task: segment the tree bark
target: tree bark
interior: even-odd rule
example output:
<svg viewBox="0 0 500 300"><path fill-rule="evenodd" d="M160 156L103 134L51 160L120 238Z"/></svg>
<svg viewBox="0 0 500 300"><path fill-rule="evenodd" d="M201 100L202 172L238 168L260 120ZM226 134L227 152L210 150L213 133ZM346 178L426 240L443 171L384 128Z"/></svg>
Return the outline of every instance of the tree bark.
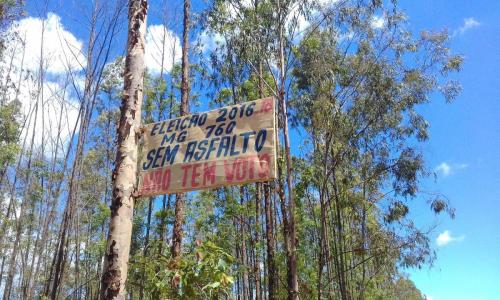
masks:
<svg viewBox="0 0 500 300"><path fill-rule="evenodd" d="M254 186L256 187L255 208L255 232L253 244L254 254L254 265L255 289L255 300L262 300L261 275L261 271L260 267L261 263L261 252L260 248L261 234L261 225L260 221L261 211L262 187L262 183L258 183Z"/></svg>
<svg viewBox="0 0 500 300"><path fill-rule="evenodd" d="M12 251L10 254L10 260L9 269L4 290L3 300L7 300L10 299L12 287L17 265L16 260L20 241L24 225L23 221L29 204L28 198L31 181L32 172L31 167L36 132L34 129L31 134L31 143L28 156L27 169L25 181L25 189L24 191L18 219L14 208L15 230L16 234L14 243L12 247ZM35 114L33 122L34 124L33 128L37 128L37 124L39 108L43 112L43 85L42 85L44 73L40 62L40 76L38 79L38 94L35 109ZM43 46L40 49L40 57L43 57ZM16 196L12 192L11 197L11 201L15 201L12 198ZM44 29L42 29L42 35L41 40L43 45L43 37ZM3 272L3 261L2 263L2 274ZM45 26L44 22L41 26ZM13 185L13 192L15 187Z"/></svg>
<svg viewBox="0 0 500 300"><path fill-rule="evenodd" d="M266 219L265 219L267 251L267 262L268 284L269 298L270 300L277 299L277 294L278 280L276 271L276 267L274 258L275 254L274 239L273 228L274 226L273 213L271 205L270 192L270 187L269 183L264 183L264 202Z"/></svg>
<svg viewBox="0 0 500 300"><path fill-rule="evenodd" d="M246 240L247 236L246 231L246 225L244 221L245 215L243 212L239 217L239 222L241 237L241 264L243 268L242 277L242 300L246 300L250 298L249 295L249 285L248 262L247 253ZM240 195L240 204L243 209L245 204L244 201L244 189L241 185L239 189Z"/></svg>
<svg viewBox="0 0 500 300"><path fill-rule="evenodd" d="M283 14L283 10L279 1L278 0L279 28L279 56L280 78L280 83L279 98L281 109L280 111L282 120L285 154L288 201L287 209L288 219L287 229L288 235L287 256L288 272L287 276L288 286L288 300L295 300L299 298L297 269L296 246L296 233L294 216L295 206L292 184L292 172L293 172L291 159L290 148L288 124L287 107L285 96L285 84L286 80L284 51L285 43L283 32L284 21ZM284 192L281 187L281 193L285 193Z"/></svg>
<svg viewBox="0 0 500 300"><path fill-rule="evenodd" d="M151 221L152 213L154 202L154 197L149 197L148 208L147 222L145 240L143 251L143 256L146 257L148 256L149 245L150 233ZM145 272L143 269L142 274L141 283L139 295L140 295L140 299L144 299L144 286L145 276Z"/></svg>
<svg viewBox="0 0 500 300"><path fill-rule="evenodd" d="M142 96L143 98L145 38L148 0L129 0L129 20L127 50L124 77L124 93L121 108L121 114L118 129L118 148L113 175L113 191L112 202L110 207L111 211L110 230L106 250L103 274L101 280L101 299L125 299L126 295L125 284L127 277L128 263L132 232L134 197L134 192L136 191L137 149L140 133Z"/></svg>
<svg viewBox="0 0 500 300"><path fill-rule="evenodd" d="M190 90L189 81L189 27L190 22L189 18L190 10L190 0L184 0L183 40L182 55L182 71L181 94L181 98L180 115L183 116L189 113L189 94ZM175 214L175 219L173 228L171 252L172 258L177 259L180 257L182 240L182 227L184 219L184 210L185 194L181 193L176 195Z"/></svg>

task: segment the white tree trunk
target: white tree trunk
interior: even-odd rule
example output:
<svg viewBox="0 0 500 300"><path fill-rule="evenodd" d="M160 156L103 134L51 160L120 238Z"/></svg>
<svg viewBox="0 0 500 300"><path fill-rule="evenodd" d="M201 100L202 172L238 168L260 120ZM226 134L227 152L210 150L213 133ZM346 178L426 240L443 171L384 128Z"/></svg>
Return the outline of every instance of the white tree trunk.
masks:
<svg viewBox="0 0 500 300"><path fill-rule="evenodd" d="M129 253L131 241L133 217L134 195L136 188L137 150L141 121L141 109L143 93L145 41L146 21L148 4L146 0L129 0L129 19L127 53L124 77L124 93L121 108L121 115L118 130L118 148L113 179L113 197L111 205L111 213L110 230L107 244L101 289L101 299L125 299L125 284L127 277Z"/></svg>

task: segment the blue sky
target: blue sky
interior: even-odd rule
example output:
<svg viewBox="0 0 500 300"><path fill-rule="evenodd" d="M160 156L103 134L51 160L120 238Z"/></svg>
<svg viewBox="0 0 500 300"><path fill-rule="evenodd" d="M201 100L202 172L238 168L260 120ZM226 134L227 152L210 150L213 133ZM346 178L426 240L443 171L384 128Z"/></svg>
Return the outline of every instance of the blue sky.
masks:
<svg viewBox="0 0 500 300"><path fill-rule="evenodd" d="M456 209L457 215L455 219L440 218L434 237L447 231L452 238L446 245L438 246L435 239L434 244L437 250L438 258L433 268L426 268L409 272L419 288L434 300L461 300L500 299L500 260L497 255L500 251L500 214L500 161L499 157L500 139L499 97L500 78L498 74L500 63L500 1L441 0L437 1L422 0L418 1L405 1L400 4L409 13L411 26L416 30L427 28L448 28L453 35L451 48L466 57L462 72L457 76L463 87L461 95L450 105L438 99L422 109L431 125L430 132L430 140L423 148L428 165L437 169L438 179L426 182L425 189L442 193L448 198ZM422 222L430 222L428 216L422 215ZM447 241L445 233L440 240Z"/></svg>
<svg viewBox="0 0 500 300"><path fill-rule="evenodd" d="M401 0L400 6L408 13L411 29L417 32L424 29L438 29L447 28L452 35L451 47L454 52L465 55L463 70L456 78L462 83L463 91L452 104L446 104L442 98L438 97L421 110L430 122L430 141L424 145L423 149L428 166L437 172L437 179L425 180L423 187L425 191L443 193L456 209L456 219L436 218L426 210L415 214L418 225L438 224L431 239L439 257L433 267L420 270L407 270L418 287L432 300L486 300L500 299L500 161L499 157L500 141L500 100L500 77L497 73L500 69L500 0L473 1L469 0ZM83 31L74 18L77 12L77 2L58 0L50 2L49 10L60 16L65 29L84 41ZM27 0L28 15L39 16L40 1ZM153 5L150 23L159 25L160 7L158 0ZM175 32L179 32L181 21L173 19L169 27ZM181 10L178 0L175 5L167 0L167 6L170 11ZM116 54L121 54L124 48L124 41L116 45Z"/></svg>

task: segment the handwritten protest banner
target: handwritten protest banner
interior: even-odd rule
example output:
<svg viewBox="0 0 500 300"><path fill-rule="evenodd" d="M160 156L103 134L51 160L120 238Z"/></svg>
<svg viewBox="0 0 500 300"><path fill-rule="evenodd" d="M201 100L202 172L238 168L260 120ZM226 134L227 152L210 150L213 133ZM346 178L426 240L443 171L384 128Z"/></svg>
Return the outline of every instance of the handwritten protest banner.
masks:
<svg viewBox="0 0 500 300"><path fill-rule="evenodd" d="M207 112L189 115L182 117L146 125L143 135L143 146L140 162L139 185L138 189L141 196L149 196L189 191L248 183L266 181L276 178L275 98L266 98L253 101L225 107Z"/></svg>

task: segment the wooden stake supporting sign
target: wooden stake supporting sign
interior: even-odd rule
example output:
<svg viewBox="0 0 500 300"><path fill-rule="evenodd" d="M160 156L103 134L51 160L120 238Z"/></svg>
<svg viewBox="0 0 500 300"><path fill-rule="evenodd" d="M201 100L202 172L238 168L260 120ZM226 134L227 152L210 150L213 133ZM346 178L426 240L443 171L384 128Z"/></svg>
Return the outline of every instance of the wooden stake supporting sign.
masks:
<svg viewBox="0 0 500 300"><path fill-rule="evenodd" d="M182 117L146 125L143 136L143 145L139 169L139 195L144 196L150 196L175 193L255 182L267 181L276 178L275 98L266 98L253 101L225 107L207 112L189 115Z"/></svg>

